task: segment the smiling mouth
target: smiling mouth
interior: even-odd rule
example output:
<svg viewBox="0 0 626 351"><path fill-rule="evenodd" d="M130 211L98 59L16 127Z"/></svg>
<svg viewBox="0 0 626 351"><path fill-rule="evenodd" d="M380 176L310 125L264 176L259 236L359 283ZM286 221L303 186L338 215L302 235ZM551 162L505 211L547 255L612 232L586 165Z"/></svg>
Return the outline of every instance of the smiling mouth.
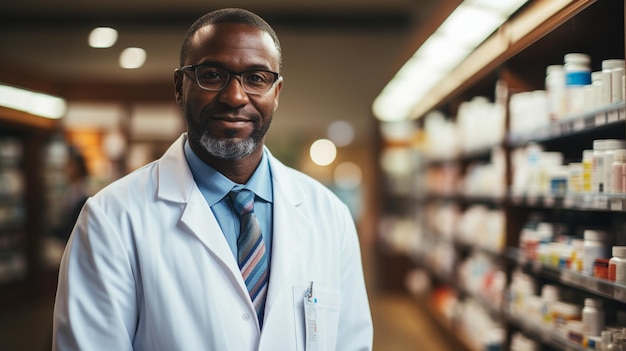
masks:
<svg viewBox="0 0 626 351"><path fill-rule="evenodd" d="M253 119L242 117L235 117L213 116L210 120L213 125L218 128L222 130L223 136L227 138L237 138L241 133L250 128L253 123Z"/></svg>
<svg viewBox="0 0 626 351"><path fill-rule="evenodd" d="M213 119L221 121L232 122L250 122L250 119L239 117L214 117Z"/></svg>
<svg viewBox="0 0 626 351"><path fill-rule="evenodd" d="M248 123L252 123L253 121L252 119L243 117L221 117L217 116L216 118L215 116L211 118L211 119L217 122L226 124L230 125Z"/></svg>

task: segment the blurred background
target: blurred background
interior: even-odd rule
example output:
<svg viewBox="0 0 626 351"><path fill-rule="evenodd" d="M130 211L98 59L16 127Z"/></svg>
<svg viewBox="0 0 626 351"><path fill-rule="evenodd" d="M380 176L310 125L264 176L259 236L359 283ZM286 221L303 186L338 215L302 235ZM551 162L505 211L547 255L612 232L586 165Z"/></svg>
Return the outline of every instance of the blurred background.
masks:
<svg viewBox="0 0 626 351"><path fill-rule="evenodd" d="M1 198L0 214L13 219L2 233L7 242L0 263L0 305L0 326L5 325L2 335L13 335L17 341L0 337L0 349L12 350L16 347L32 347L40 341L42 332L48 325L50 308L56 282L56 271L65 242L63 231L71 227L65 218L82 194L92 194L119 177L159 157L184 130L184 121L174 100L173 71L177 68L181 42L190 24L204 13L222 7L242 7L260 14L276 29L283 47L284 85L279 106L266 142L275 155L284 162L315 177L334 190L350 205L358 224L366 257L372 258L378 178L377 161L378 127L371 108L372 101L415 48L412 40L418 27L444 3L436 0L285 1L180 1L116 0L95 2L26 0L0 3L0 83L5 87L17 87L32 92L41 92L63 99L65 108L51 119L39 116L36 111L23 112L17 107L0 107L0 142L2 186L10 189ZM89 38L95 27L114 27L116 40L90 47ZM331 140L331 158L314 161L310 154L311 145L319 139ZM76 154L82 155L86 174L78 179L68 172ZM20 100L3 87L0 100ZM139 62L122 63L123 55L131 56L134 50ZM372 273L367 279L373 288L375 277ZM366 260L366 265L373 270L373 261ZM324 150L325 142L316 144Z"/></svg>
<svg viewBox="0 0 626 351"><path fill-rule="evenodd" d="M179 64L180 45L189 26L201 15L221 7L243 7L259 14L274 27L282 44L284 86L266 144L281 161L318 179L347 203L357 224L375 329L374 350L396 351L413 350L589 350L581 341L569 340L561 325L541 314L540 290L555 292L554 284L565 289L562 297L576 303L568 331L581 329L581 308L586 297L602 298L614 312L609 321L626 325L626 299L600 289L593 277L577 275L578 285L561 278L562 270L543 275L523 264L529 259L518 251L531 239L546 233L528 233L528 228L562 228L555 222L571 224L568 241L581 243L583 226L612 226L609 234L619 239L626 225L626 196L611 196L620 207L598 194L586 192L582 205L573 186L552 192L547 179L562 181L569 168L543 169L577 163L581 172L583 152L593 148L593 139L625 139L624 84L612 87L624 74L624 1L616 0L273 0L258 1L142 0L124 1L26 0L0 2L0 350L49 350L58 267L69 232L85 199L116 179L156 159L186 128L174 96L173 73ZM566 84L565 75L573 66L589 80L583 84ZM602 89L610 86L617 96L597 102ZM563 240L562 232L555 229L553 239Z"/></svg>

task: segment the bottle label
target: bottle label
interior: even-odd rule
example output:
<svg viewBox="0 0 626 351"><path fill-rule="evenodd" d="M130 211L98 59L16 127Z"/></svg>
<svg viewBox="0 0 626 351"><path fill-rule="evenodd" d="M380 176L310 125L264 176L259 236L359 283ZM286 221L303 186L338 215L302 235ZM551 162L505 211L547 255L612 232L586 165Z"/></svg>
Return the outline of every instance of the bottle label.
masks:
<svg viewBox="0 0 626 351"><path fill-rule="evenodd" d="M616 279L616 264L614 263L609 263L608 274L608 280L609 280L614 282Z"/></svg>
<svg viewBox="0 0 626 351"><path fill-rule="evenodd" d="M583 86L591 84L591 75L589 71L575 71L573 72L567 72L566 77L566 85L569 86Z"/></svg>
<svg viewBox="0 0 626 351"><path fill-rule="evenodd" d="M626 284L626 263L620 262L616 264L615 275L615 282L621 284Z"/></svg>

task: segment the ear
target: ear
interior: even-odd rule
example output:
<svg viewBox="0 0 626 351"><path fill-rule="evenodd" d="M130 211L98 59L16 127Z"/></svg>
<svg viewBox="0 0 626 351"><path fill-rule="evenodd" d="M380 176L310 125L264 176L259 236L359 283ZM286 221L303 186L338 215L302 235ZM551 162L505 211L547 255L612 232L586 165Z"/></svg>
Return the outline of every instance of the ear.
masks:
<svg viewBox="0 0 626 351"><path fill-rule="evenodd" d="M283 77L281 76L277 82L274 84L276 84L275 91L275 96L274 111L276 111L278 107L279 103L279 99L281 88L282 90L283 82Z"/></svg>
<svg viewBox="0 0 626 351"><path fill-rule="evenodd" d="M175 97L176 101L179 105L183 103L183 95L182 91L183 79L183 72L179 70L175 70L173 76L175 92Z"/></svg>

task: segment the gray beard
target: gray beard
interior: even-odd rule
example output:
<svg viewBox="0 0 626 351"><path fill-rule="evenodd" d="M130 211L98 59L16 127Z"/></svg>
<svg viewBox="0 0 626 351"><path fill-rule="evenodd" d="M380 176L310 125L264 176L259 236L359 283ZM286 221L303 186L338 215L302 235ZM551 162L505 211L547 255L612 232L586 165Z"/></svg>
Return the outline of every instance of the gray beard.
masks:
<svg viewBox="0 0 626 351"><path fill-rule="evenodd" d="M211 155L218 158L228 160L240 160L250 155L255 150L258 145L251 136L243 141L237 142L231 139L217 139L211 136L206 131L200 139L200 143L207 152Z"/></svg>
<svg viewBox="0 0 626 351"><path fill-rule="evenodd" d="M224 139L218 139L211 136L208 132L204 131L198 141L200 145L208 154L219 159L230 160L240 160L250 155L263 142L263 137L269 128L272 119L260 130L255 129L250 137L239 142L233 140L228 138ZM185 104L182 104L182 111L188 126L188 135L195 140L198 134L191 132L194 130L202 130L202 126L194 124L192 119L189 115Z"/></svg>

